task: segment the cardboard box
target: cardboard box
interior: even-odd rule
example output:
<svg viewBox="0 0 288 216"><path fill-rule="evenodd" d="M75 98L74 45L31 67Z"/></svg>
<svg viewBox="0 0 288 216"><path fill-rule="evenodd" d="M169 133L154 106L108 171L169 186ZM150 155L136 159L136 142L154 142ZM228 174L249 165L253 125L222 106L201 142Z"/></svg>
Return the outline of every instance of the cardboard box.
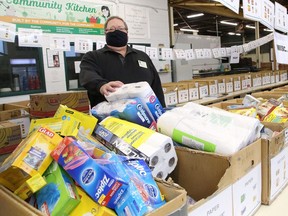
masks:
<svg viewBox="0 0 288 216"><path fill-rule="evenodd" d="M234 92L239 91L242 89L242 84L241 80L242 82L241 77L240 75L236 75L234 76L233 77L233 85L234 89L233 90Z"/></svg>
<svg viewBox="0 0 288 216"><path fill-rule="evenodd" d="M262 139L262 153L261 157L262 165L262 193L261 202L268 205L272 203L288 183L288 175L287 177L288 169L288 150L287 146L288 142L288 123L280 123L262 122L263 125L273 131L277 131L280 133L270 140ZM234 102L223 102L210 105L225 110L229 105L242 103L241 99L239 99Z"/></svg>
<svg viewBox="0 0 288 216"><path fill-rule="evenodd" d="M283 70L279 71L280 82L283 82L287 80L287 70Z"/></svg>
<svg viewBox="0 0 288 216"><path fill-rule="evenodd" d="M10 191L4 187L5 186L0 185L0 197L1 203L0 201L1 210L1 214L5 215L22 216L26 215L33 216L44 216L41 212L15 195Z"/></svg>
<svg viewBox="0 0 288 216"><path fill-rule="evenodd" d="M162 88L164 93L164 97L166 105L167 106L173 106L177 104L178 102L177 85L176 83L164 83L163 85L162 83Z"/></svg>
<svg viewBox="0 0 288 216"><path fill-rule="evenodd" d="M15 107L23 109L29 113L30 113L30 100L24 100L26 101L21 101L9 103L8 104Z"/></svg>
<svg viewBox="0 0 288 216"><path fill-rule="evenodd" d="M197 83L199 91L199 99L201 99L205 97L208 97L209 95L209 84L205 81L200 81L195 79L196 84Z"/></svg>
<svg viewBox="0 0 288 216"><path fill-rule="evenodd" d="M224 76L225 82L225 93L230 93L234 91L234 86L233 77L229 76Z"/></svg>
<svg viewBox="0 0 288 216"><path fill-rule="evenodd" d="M184 83L188 85L188 92L189 96L188 101L198 100L199 98L199 87L197 82L193 80L183 80L178 82L179 83Z"/></svg>
<svg viewBox="0 0 288 216"><path fill-rule="evenodd" d="M218 84L217 79L209 78L211 79L206 78L204 79L200 79L194 80L199 83L199 85L200 99L209 96L214 96L218 94Z"/></svg>
<svg viewBox="0 0 288 216"><path fill-rule="evenodd" d="M30 124L30 116L28 112L22 107L17 105L7 104L1 104L0 107L0 121L7 121L7 120L16 124L20 125L21 129L21 137L24 138L28 135Z"/></svg>
<svg viewBox="0 0 288 216"><path fill-rule="evenodd" d="M224 215L233 215L233 209L237 208L237 199L239 195L238 184L242 185L249 179L253 178L256 185L256 196L257 198L252 205L246 207L246 211L244 215L249 215L259 207L261 203L261 178L257 179L261 174L261 140L259 139L228 158L220 155L191 149L184 147L176 147L178 162L175 170L173 171L171 176L174 181L186 189L188 195L196 201L196 204L188 206L189 215L207 215L214 216L223 214ZM255 193L247 188L245 191L247 197L254 197Z"/></svg>
<svg viewBox="0 0 288 216"><path fill-rule="evenodd" d="M186 204L187 198L185 189L176 184L169 182L157 179L156 181L161 192L165 197L167 203L161 207L147 214L147 216L174 215L174 216L179 215L187 215L187 208ZM25 215L34 216L45 216L41 212L22 200L0 184L0 198L1 202L0 203L1 214L6 215L21 216Z"/></svg>
<svg viewBox="0 0 288 216"><path fill-rule="evenodd" d="M288 182L288 150L287 146L288 142L288 134L287 123L285 124L263 122L264 125L273 131L281 131L278 135L274 137L270 140L262 140L262 203L267 205L271 204L284 188Z"/></svg>
<svg viewBox="0 0 288 216"><path fill-rule="evenodd" d="M70 92L65 92L50 94L44 93L40 94L36 94L30 95L30 111L31 117L41 118L48 117L53 117L60 104L65 105L70 108L81 112L88 113L89 113L89 99L86 91L68 91Z"/></svg>
<svg viewBox="0 0 288 216"><path fill-rule="evenodd" d="M178 82L177 85L177 89L178 103L185 103L189 101L189 94L188 83Z"/></svg>
<svg viewBox="0 0 288 216"><path fill-rule="evenodd" d="M2 121L4 122L0 122L0 154L4 154L11 153L18 145L21 141L21 130L20 125L18 125L12 122L6 121Z"/></svg>
<svg viewBox="0 0 288 216"><path fill-rule="evenodd" d="M252 85L252 87L262 86L262 76L261 72L255 72L257 73L253 72L255 73L251 73Z"/></svg>
<svg viewBox="0 0 288 216"><path fill-rule="evenodd" d="M271 82L271 71L262 71L262 84L265 85L272 83Z"/></svg>

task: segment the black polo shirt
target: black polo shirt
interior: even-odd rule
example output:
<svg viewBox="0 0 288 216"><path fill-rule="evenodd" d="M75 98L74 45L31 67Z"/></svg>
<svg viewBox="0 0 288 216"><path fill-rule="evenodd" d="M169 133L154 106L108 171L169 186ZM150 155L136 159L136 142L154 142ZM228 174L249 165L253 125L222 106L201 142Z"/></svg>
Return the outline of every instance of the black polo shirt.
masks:
<svg viewBox="0 0 288 216"><path fill-rule="evenodd" d="M137 50L127 46L127 52L125 57L118 53L112 50L105 45L105 47L101 49L93 51L87 52L83 57L80 66L81 70L80 71L79 80L81 85L87 89L90 101L92 107L101 102L105 101L105 97L101 95L100 90L101 86L111 81L120 81L124 83L132 83L137 82L144 81L148 82L161 103L165 108L165 104L163 92L159 75L156 69L148 55L144 52Z"/></svg>

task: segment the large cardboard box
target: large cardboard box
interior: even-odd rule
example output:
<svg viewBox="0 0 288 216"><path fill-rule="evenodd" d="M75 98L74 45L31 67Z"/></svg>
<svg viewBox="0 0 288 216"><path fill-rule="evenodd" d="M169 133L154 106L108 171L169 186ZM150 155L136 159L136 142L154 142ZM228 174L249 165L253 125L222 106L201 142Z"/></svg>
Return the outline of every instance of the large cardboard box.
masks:
<svg viewBox="0 0 288 216"><path fill-rule="evenodd" d="M187 208L186 204L187 198L185 189L176 184L167 181L157 180L158 185L162 194L164 195L167 202L166 204L146 215L149 216L171 215L176 216L176 215L183 216L187 215ZM40 211L29 205L29 204L22 200L0 184L0 198L1 202L0 203L1 215L26 216L26 215L33 216L44 216Z"/></svg>
<svg viewBox="0 0 288 216"><path fill-rule="evenodd" d="M262 124L274 132L280 132L270 140L262 139L262 151L261 155L262 167L262 193L261 202L267 205L271 204L284 188L288 182L288 147L287 149L288 141L288 123L280 123L262 122ZM223 102L210 105L222 109L227 109L227 106L234 104L241 104L241 98L236 100L227 102ZM270 98L269 95L264 94L268 100Z"/></svg>
<svg viewBox="0 0 288 216"><path fill-rule="evenodd" d="M70 91L68 92L63 92L47 94L48 93L36 94L30 95L30 111L31 117L39 118L52 117L53 117L60 104L65 105L70 108L81 112L88 113L89 113L89 99L86 91Z"/></svg>
<svg viewBox="0 0 288 216"><path fill-rule="evenodd" d="M288 133L287 124L272 123L262 122L265 126L273 131L279 131L281 132L270 140L262 140L262 203L267 205L271 204L280 193L284 189L288 182L288 150L287 146L288 142Z"/></svg>
<svg viewBox="0 0 288 216"><path fill-rule="evenodd" d="M188 213L193 216L204 215L214 216L219 215L240 215L234 210L241 209L245 203L246 209L244 215L250 215L260 207L261 201L261 140L259 139L233 155L229 157L219 155L207 152L199 151L184 147L176 147L178 162L176 168L172 173L172 179L177 183L186 189L188 195L196 201L196 204L188 206ZM242 195L239 190L240 185L245 193L246 201L243 203L239 203L238 200ZM248 184L247 179L253 182L253 184ZM246 186L244 189L242 185ZM251 185L253 186L251 191Z"/></svg>
<svg viewBox="0 0 288 216"><path fill-rule="evenodd" d="M21 130L20 125L7 121L2 121L4 122L0 122L0 155L3 154L11 153L18 145L21 141Z"/></svg>
<svg viewBox="0 0 288 216"><path fill-rule="evenodd" d="M28 135L30 124L30 116L29 114L24 107L12 104L1 104L0 107L0 121L7 121L20 125L21 129L21 137L24 138Z"/></svg>

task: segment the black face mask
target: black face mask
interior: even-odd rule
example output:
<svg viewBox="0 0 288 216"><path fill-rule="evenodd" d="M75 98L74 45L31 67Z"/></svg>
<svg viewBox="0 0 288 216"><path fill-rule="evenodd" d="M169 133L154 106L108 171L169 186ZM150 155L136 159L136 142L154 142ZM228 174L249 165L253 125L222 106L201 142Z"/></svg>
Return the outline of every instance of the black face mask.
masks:
<svg viewBox="0 0 288 216"><path fill-rule="evenodd" d="M121 47L127 45L128 39L128 37L127 33L119 30L114 30L116 31L106 33L106 41L107 45L113 46L116 47Z"/></svg>

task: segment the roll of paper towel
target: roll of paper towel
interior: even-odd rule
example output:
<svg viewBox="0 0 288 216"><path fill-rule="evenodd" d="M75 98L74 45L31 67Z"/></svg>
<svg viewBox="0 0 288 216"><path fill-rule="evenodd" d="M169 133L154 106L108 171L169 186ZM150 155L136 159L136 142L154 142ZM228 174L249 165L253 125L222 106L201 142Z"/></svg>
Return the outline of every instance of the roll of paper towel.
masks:
<svg viewBox="0 0 288 216"><path fill-rule="evenodd" d="M161 104L151 87L148 83L143 81L144 82L141 82L126 84L117 89L116 91L111 93L107 96L105 96L107 101L111 102L112 101L128 98L140 98L140 99L143 104L150 112L150 113L156 122L160 116L165 112Z"/></svg>
<svg viewBox="0 0 288 216"><path fill-rule="evenodd" d="M119 118L138 124L156 131L156 123L152 117L151 116L149 111L145 108L143 104L139 98L132 98L130 99L122 99L110 102L105 101L98 104L91 109L91 114L96 117L100 121L109 116L113 116Z"/></svg>
<svg viewBox="0 0 288 216"><path fill-rule="evenodd" d="M171 138L165 135L161 134L149 129L133 123L113 117L108 117L99 123L104 127L109 130L116 135L142 152L149 157L149 167L151 167L153 176L165 179L169 173L171 173L175 168L178 160L174 146Z"/></svg>
<svg viewBox="0 0 288 216"><path fill-rule="evenodd" d="M175 141L192 148L211 152L215 152L224 155L231 155L260 137L260 131L263 126L259 120L253 118L230 113L226 111L212 108L191 102L190 102L182 107L178 107L164 113L158 120L157 125L159 132L171 137Z"/></svg>

